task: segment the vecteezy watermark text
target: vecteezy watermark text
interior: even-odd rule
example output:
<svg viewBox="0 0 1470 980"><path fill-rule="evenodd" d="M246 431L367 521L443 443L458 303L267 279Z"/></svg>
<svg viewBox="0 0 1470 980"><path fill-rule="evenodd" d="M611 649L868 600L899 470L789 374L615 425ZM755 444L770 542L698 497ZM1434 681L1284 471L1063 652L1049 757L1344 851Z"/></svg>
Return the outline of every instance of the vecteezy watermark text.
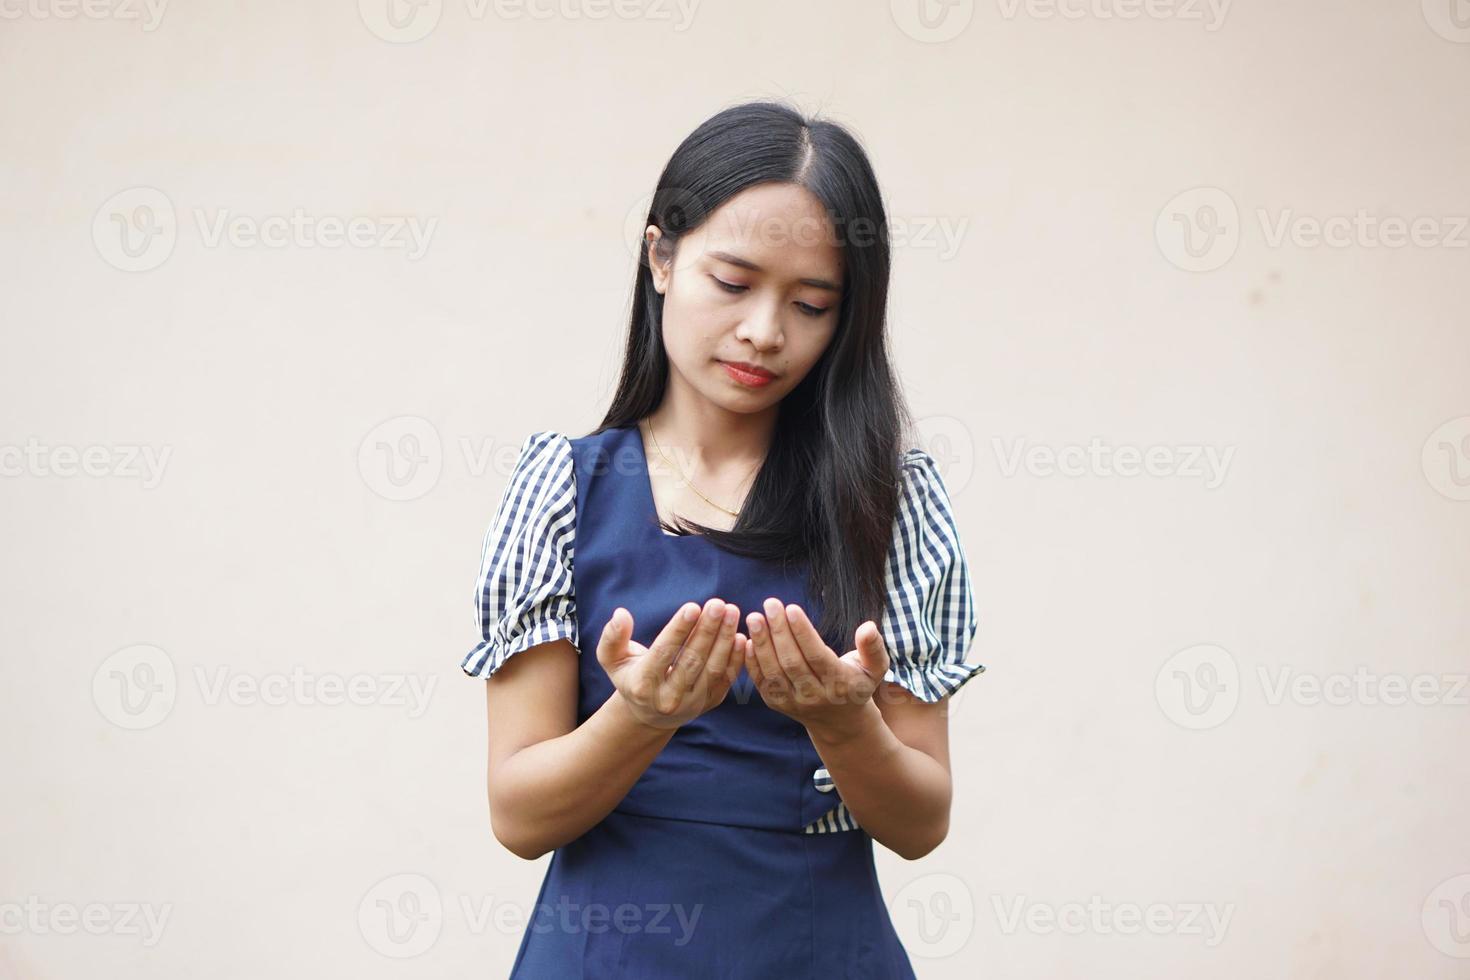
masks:
<svg viewBox="0 0 1470 980"><path fill-rule="evenodd" d="M145 947L153 947L159 942L173 909L173 903L156 904L133 902L46 902L36 895L30 895L22 902L0 902L0 935L71 935L82 932L92 935L138 936Z"/></svg>
<svg viewBox="0 0 1470 980"><path fill-rule="evenodd" d="M1287 664L1258 664L1255 671L1261 702L1270 708L1288 705L1312 709L1357 706L1397 708L1406 707L1470 707L1470 675L1462 672L1384 672L1359 663L1350 671L1312 672ZM1202 730L1218 727L1233 715L1248 685L1233 653L1215 644L1200 644L1175 652L1163 663L1155 677L1155 698L1166 718L1185 729Z"/></svg>
<svg viewBox="0 0 1470 980"><path fill-rule="evenodd" d="M126 444L77 446L65 444L47 445L32 437L22 445L0 445L0 477L72 478L76 477L139 479L143 489L154 489L161 482L173 448L169 446L130 445Z"/></svg>
<svg viewBox="0 0 1470 980"><path fill-rule="evenodd" d="M209 668L197 665L192 670L201 703L212 708L224 705L242 708L258 706L355 707L404 709L411 720L424 716L438 680L436 675L358 672L342 673L310 671L298 664L286 671L244 673L222 665ZM140 643L114 652L99 665L92 678L93 702L105 719L124 729L141 730L157 726L170 715L178 699L181 682L173 660L162 648Z"/></svg>
<svg viewBox="0 0 1470 980"><path fill-rule="evenodd" d="M1075 444L1056 446L1038 444L1029 445L1023 437L1009 443L1001 437L992 437L992 446L1002 475L1010 479L1023 470L1033 477L1067 476L1183 478L1202 480L1206 489L1216 489L1223 483L1235 452L1235 446L1182 445L1112 446L1095 436L1085 445Z"/></svg>
<svg viewBox="0 0 1470 980"><path fill-rule="evenodd" d="M440 219L410 214L360 214L312 213L299 205L284 213L249 214L226 207L209 208L196 206L185 211L192 218L198 241L206 249L341 249L399 251L410 261L420 260L429 248ZM109 265L126 272L150 271L162 265L172 255L180 235L180 215L169 197L156 187L138 186L119 192L104 202L93 216L92 239L99 254Z"/></svg>
<svg viewBox="0 0 1470 980"><path fill-rule="evenodd" d="M1132 902L1110 902L1095 894L1085 902L1050 903L1031 901L1024 895L1008 900L992 895L992 903L1001 931L1008 935L1021 931L1044 935L1060 932L1065 934L1134 935L1141 933L1202 937L1205 946L1213 948L1223 941L1235 908L1234 904L1153 902L1145 905Z"/></svg>
<svg viewBox="0 0 1470 980"><path fill-rule="evenodd" d="M376 882L361 899L358 909L358 929L371 949L390 958L409 958L427 951L436 942L448 918L446 908L457 909L465 929L476 936L494 930L504 935L559 933L568 934L644 934L658 936L672 947L685 947L692 939L704 909L703 903L688 905L679 902L607 903L574 901L565 895L538 901L530 908L490 896L457 895L456 901L446 902L437 885L423 874L400 872Z"/></svg>
<svg viewBox="0 0 1470 980"><path fill-rule="evenodd" d="M0 20L12 21L21 19L66 21L80 19L93 20L138 21L145 33L155 31L161 23L169 0L0 0Z"/></svg>

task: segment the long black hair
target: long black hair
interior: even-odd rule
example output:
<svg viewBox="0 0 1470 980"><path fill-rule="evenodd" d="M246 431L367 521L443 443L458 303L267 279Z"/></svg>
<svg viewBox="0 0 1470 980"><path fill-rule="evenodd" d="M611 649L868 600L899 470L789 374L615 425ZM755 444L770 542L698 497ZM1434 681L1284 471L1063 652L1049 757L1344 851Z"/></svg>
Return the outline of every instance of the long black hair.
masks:
<svg viewBox="0 0 1470 980"><path fill-rule="evenodd" d="M881 623L885 569L901 487L901 451L913 424L891 369L885 323L890 261L886 212L872 167L856 138L840 125L777 102L756 101L725 108L701 124L678 146L662 171L640 234L650 223L662 230L659 256L672 255L681 236L697 228L725 201L749 187L770 182L797 184L812 193L825 208L844 260L844 285L835 332L817 364L781 402L773 441L734 527L725 531L688 521L664 527L677 533L702 533L726 551L783 563L808 561L810 590L822 606L818 630L840 654L851 642L854 629L867 618ZM669 378L669 364L662 340L662 296L654 287L646 243L641 242L625 355L616 394L596 432L637 423L660 405Z"/></svg>

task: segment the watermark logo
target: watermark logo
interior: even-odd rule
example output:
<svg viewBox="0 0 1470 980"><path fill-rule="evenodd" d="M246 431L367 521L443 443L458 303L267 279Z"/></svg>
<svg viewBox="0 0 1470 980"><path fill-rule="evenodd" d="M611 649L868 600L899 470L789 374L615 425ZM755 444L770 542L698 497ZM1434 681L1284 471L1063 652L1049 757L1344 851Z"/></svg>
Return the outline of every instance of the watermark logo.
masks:
<svg viewBox="0 0 1470 980"><path fill-rule="evenodd" d="M437 216L424 220L416 215L359 215L313 214L298 206L287 213L259 215L242 214L226 208L195 207L187 209L198 243L206 249L232 248L237 249L342 249L402 251L409 262L421 259L427 252L438 225ZM142 186L121 191L104 202L92 219L92 238L99 255L110 265L125 272L143 272L158 268L171 257L179 240L180 221L175 207L167 195L157 188Z"/></svg>
<svg viewBox="0 0 1470 980"><path fill-rule="evenodd" d="M948 42L963 32L973 19L975 8L974 0L890 0L890 14L895 24L904 34L917 41L930 44Z"/></svg>
<svg viewBox="0 0 1470 980"><path fill-rule="evenodd" d="M1426 938L1435 949L1447 956L1470 960L1470 874L1461 874L1443 881L1431 891L1424 901L1421 914L1422 925Z"/></svg>
<svg viewBox="0 0 1470 980"><path fill-rule="evenodd" d="M1292 208L1257 208L1253 211L1263 244L1269 249L1293 248L1370 249L1470 249L1470 215L1402 215L1372 212L1365 208L1325 216L1300 213ZM1197 187L1176 196L1165 205L1155 221L1155 238L1162 253L1173 265L1190 272L1210 272L1224 266L1237 251L1243 232L1239 210L1233 197L1219 187Z"/></svg>
<svg viewBox="0 0 1470 980"><path fill-rule="evenodd" d="M365 436L359 446L358 459L359 472L370 489L385 499L393 501L414 500L430 492L438 484L443 468L442 443L437 429L429 420L416 416L399 416L379 424Z"/></svg>
<svg viewBox="0 0 1470 980"><path fill-rule="evenodd" d="M700 198L692 192L681 188L665 188L661 193L660 204L664 222L682 233L702 224L706 218L704 205ZM649 243L644 236L649 224L656 224L649 218L656 192L647 192L635 201L625 213L623 219L623 237L633 257L646 265ZM700 253L686 247L677 249L673 267L675 271L689 267L700 257Z"/></svg>
<svg viewBox="0 0 1470 980"><path fill-rule="evenodd" d="M94 215L92 226L92 238L98 253L109 265L126 272L148 271L161 265L172 255L178 236L177 222L173 204L165 193L153 187L139 186L120 191L102 204Z"/></svg>
<svg viewBox="0 0 1470 980"><path fill-rule="evenodd" d="M1422 9L1425 20L1431 29L1440 37L1455 43L1470 43L1470 0L1422 0Z"/></svg>
<svg viewBox="0 0 1470 980"><path fill-rule="evenodd" d="M679 243L671 266L675 271L691 267L705 254L691 245L687 233L703 227L706 231L701 243L738 251L746 247L814 246L825 242L836 247L869 247L885 242L890 248L934 253L939 261L953 260L962 247L971 225L968 215L887 215L883 223L858 216L847 220L811 215L790 218L775 214L762 215L719 209L707 215L704 203L693 193L675 187L662 190L659 216L664 234L675 236ZM650 245L644 235L650 225L658 226L658 220L649 220L655 193L644 194L623 214L622 235L633 257L645 262Z"/></svg>
<svg viewBox="0 0 1470 980"><path fill-rule="evenodd" d="M223 665L207 668L196 664L191 675L201 703L211 708L226 704L237 707L324 706L384 707L405 709L408 717L415 720L425 715L438 679L436 675L351 673L347 675L309 671L298 664L287 671L248 674ZM180 677L172 658L157 646L139 644L116 651L100 664L92 679L93 702L104 718L119 727L130 730L149 729L163 722L172 712L180 696Z"/></svg>
<svg viewBox="0 0 1470 980"><path fill-rule="evenodd" d="M106 658L94 673L92 684L93 701L104 718L118 727L130 730L140 730L150 728L162 722L172 711L178 695L177 676L172 659L160 648L144 643L120 649Z"/></svg>
<svg viewBox="0 0 1470 980"><path fill-rule="evenodd" d="M1166 717L1183 728L1195 730L1209 729L1224 723L1234 712L1239 701L1241 689L1238 666L1233 656L1224 648L1210 644L1201 644L1178 651L1166 660L1156 675L1155 686L1156 700Z"/></svg>
<svg viewBox="0 0 1470 980"><path fill-rule="evenodd" d="M404 873L391 876L378 882L363 896L358 909L358 927L367 944L381 955L392 958L411 958L422 954L432 947L440 936L444 922L443 902L438 889L428 878L420 874Z"/></svg>
<svg viewBox="0 0 1470 980"><path fill-rule="evenodd" d="M1315 672L1302 670L1287 664L1257 664L1254 674L1259 690L1253 692L1267 708L1288 705L1308 708L1333 707L1470 706L1470 673L1383 673L1360 664L1350 671ZM1247 688L1235 658L1227 650L1209 643L1181 650L1167 660L1155 678L1156 699L1166 718L1186 729L1201 730L1219 726L1231 717Z"/></svg>
<svg viewBox="0 0 1470 980"><path fill-rule="evenodd" d="M1238 208L1230 195L1217 187L1196 187L1178 194L1163 207L1156 218L1155 233L1156 243L1167 260L1182 269L1195 272L1212 271L1223 266L1234 256L1239 244L1241 231Z"/></svg>
<svg viewBox="0 0 1470 980"><path fill-rule="evenodd" d="M422 39L432 32L438 24L442 14L442 0L358 0L359 14L365 26L376 36L391 43L411 43Z"/></svg>
<svg viewBox="0 0 1470 980"><path fill-rule="evenodd" d="M530 909L517 903L497 900L493 895L454 895L446 898L428 877L414 873L399 873L383 879L370 888L358 905L358 928L369 947L388 958L416 957L432 947L452 920L473 936L494 932L500 935L560 933L567 935L604 934L610 932L656 936L656 942L678 948L690 944L705 906L666 902L608 904L573 901L564 893L553 900L538 900Z"/></svg>
<svg viewBox="0 0 1470 980"><path fill-rule="evenodd" d="M931 456L951 498L960 495L974 478L976 451L971 429L957 417L946 415L930 415L916 421L921 449Z"/></svg>
<svg viewBox="0 0 1470 980"><path fill-rule="evenodd" d="M1446 498L1457 501L1470 501L1470 416L1462 416L1445 422L1431 433L1423 445L1421 455L1421 466L1426 479L1431 487Z"/></svg>
<svg viewBox="0 0 1470 980"><path fill-rule="evenodd" d="M500 22L527 21L599 22L610 19L672 24L675 33L682 33L691 27L700 0L465 0L463 15L470 21L479 22L491 17ZM357 0L360 18L371 33L388 43L403 44L421 40L438 28L443 12L443 0Z"/></svg>
<svg viewBox="0 0 1470 980"><path fill-rule="evenodd" d="M899 890L889 904L891 917L905 947L914 955L928 959L944 958L955 955L965 947L972 935L976 919L974 898L966 882L954 874L938 872L921 876L909 882Z"/></svg>

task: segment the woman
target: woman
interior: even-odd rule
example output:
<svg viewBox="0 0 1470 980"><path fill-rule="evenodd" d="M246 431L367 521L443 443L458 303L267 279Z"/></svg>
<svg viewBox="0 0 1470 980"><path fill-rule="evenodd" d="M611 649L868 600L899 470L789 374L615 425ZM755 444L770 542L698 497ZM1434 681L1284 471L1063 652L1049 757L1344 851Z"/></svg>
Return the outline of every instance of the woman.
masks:
<svg viewBox="0 0 1470 980"><path fill-rule="evenodd" d="M945 487L929 454L903 445L907 417L887 359L884 320L890 264L882 199L865 153L845 129L771 102L730 107L704 122L677 148L661 176L647 216L621 383L601 426L583 437L542 430L527 437L487 535L476 592L482 640L462 660L465 673L487 679L490 811L496 839L527 860L554 851L512 972L517 977L901 978L914 976L882 898L871 852L874 839L910 860L926 855L947 836L951 795L945 697L984 668L964 661L976 629L967 570Z"/></svg>

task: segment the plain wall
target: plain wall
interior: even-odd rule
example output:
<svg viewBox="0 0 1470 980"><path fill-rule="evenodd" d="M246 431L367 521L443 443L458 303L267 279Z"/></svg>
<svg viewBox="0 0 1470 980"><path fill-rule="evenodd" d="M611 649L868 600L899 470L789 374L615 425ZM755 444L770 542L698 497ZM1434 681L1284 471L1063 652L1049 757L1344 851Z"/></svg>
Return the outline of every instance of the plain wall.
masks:
<svg viewBox="0 0 1470 980"><path fill-rule="evenodd" d="M0 653L0 822L0 978L504 977L547 861L520 862L489 835L482 681L464 677L482 535L526 433L594 427L611 396L625 330L639 211L678 140L715 110L750 97L785 97L853 127L872 156L896 232L890 322L899 373L952 493L980 611L977 659L988 667L953 703L954 824L947 842L917 863L876 848L890 909L921 977L1453 978L1470 971L1470 838L1466 838L1470 555L1469 34L1437 0L1270 3L961 3L920 12L910 3L637 3L598 19L594 8L430 3L394 28L381 1L219 3L71 8L62 0L0 1L0 331ZM248 229L298 211L311 223L367 219L364 244L252 243ZM427 235L422 253L396 246L395 218ZM333 676L357 693L332 705ZM1418 242L1391 243L1416 218Z"/></svg>

